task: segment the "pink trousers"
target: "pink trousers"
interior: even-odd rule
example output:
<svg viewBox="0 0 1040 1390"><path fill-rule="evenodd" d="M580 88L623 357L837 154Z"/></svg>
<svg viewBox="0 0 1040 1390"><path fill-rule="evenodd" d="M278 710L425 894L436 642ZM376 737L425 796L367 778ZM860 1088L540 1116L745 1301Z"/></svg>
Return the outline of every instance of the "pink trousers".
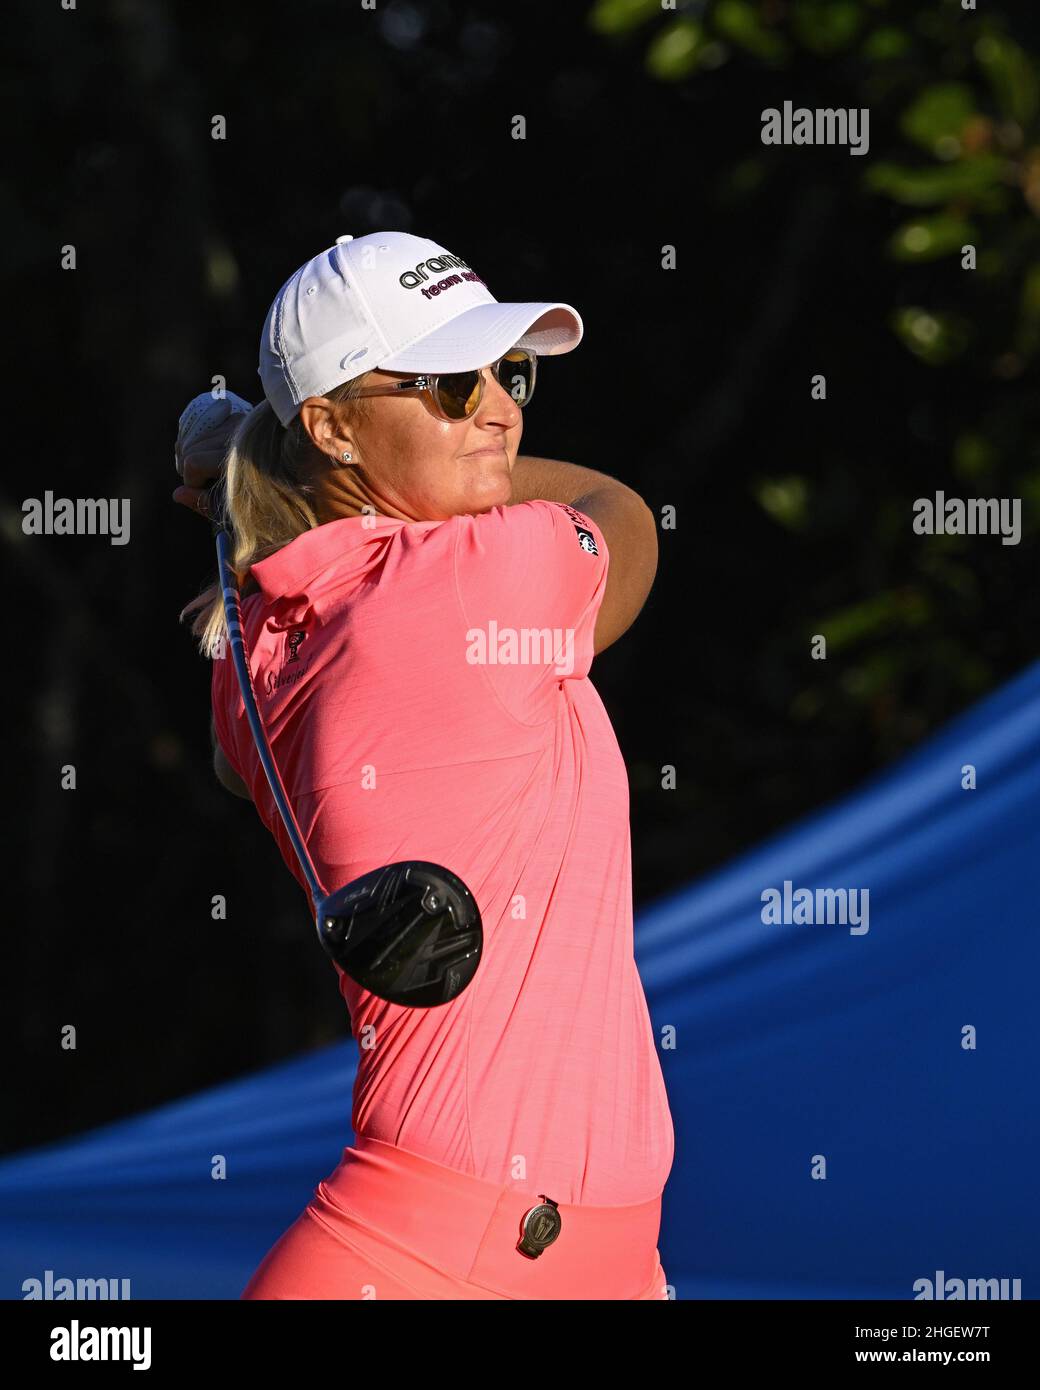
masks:
<svg viewBox="0 0 1040 1390"><path fill-rule="evenodd" d="M435 1299L661 1300L669 1297L657 1247L661 1213L661 1197L637 1205L600 1207L559 1203L560 1232L534 1259L518 1251L525 1214L543 1201L539 1194L477 1179L384 1142L359 1135L331 1174L317 1186L312 1201L269 1251L240 1296L244 1299L308 1300Z"/></svg>

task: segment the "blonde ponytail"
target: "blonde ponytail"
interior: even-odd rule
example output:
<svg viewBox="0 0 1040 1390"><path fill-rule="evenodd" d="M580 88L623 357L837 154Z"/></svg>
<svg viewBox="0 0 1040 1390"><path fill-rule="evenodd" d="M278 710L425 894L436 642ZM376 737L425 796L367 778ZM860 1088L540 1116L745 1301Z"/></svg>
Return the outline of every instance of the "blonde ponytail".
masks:
<svg viewBox="0 0 1040 1390"><path fill-rule="evenodd" d="M277 551L304 532L320 525L313 503L314 487L306 479L320 455L297 416L288 428L283 427L266 398L240 421L230 442L225 463L223 486L212 489L211 517L231 531L230 562L240 589L248 582L251 565ZM190 632L199 639L199 651L208 658L228 636L219 577L181 610L180 621L191 619ZM339 405L351 404L351 416L362 417L366 405L354 395L364 384L365 374L327 392L323 396Z"/></svg>

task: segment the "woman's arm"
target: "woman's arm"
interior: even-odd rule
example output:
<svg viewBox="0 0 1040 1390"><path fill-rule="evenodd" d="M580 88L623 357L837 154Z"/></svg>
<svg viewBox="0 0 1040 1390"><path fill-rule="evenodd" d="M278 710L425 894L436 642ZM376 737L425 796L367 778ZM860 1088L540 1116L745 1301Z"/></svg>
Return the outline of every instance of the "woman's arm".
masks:
<svg viewBox="0 0 1040 1390"><path fill-rule="evenodd" d="M572 506L596 522L606 542L609 555L606 589L596 622L593 651L597 654L613 643L631 626L646 602L656 574L658 559L657 525L655 517L639 494L618 480L596 470L559 461L518 455L512 471L513 491L509 506L539 498Z"/></svg>
<svg viewBox="0 0 1040 1390"><path fill-rule="evenodd" d="M542 499L575 506L577 497L601 487L609 486L630 491L624 484L602 472L574 464L532 456L517 455L511 474L512 495L508 506L536 499Z"/></svg>

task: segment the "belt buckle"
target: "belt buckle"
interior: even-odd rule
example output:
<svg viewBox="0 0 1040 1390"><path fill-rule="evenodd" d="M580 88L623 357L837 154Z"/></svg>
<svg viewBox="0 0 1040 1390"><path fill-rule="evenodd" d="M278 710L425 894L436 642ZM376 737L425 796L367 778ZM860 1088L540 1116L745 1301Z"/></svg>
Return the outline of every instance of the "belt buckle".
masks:
<svg viewBox="0 0 1040 1390"><path fill-rule="evenodd" d="M562 1219L557 1209L559 1204L544 1194L539 1194L543 1201L529 1209L522 1218L521 1237L516 1247L519 1252L529 1258L538 1258L548 1246L556 1240L562 1228Z"/></svg>

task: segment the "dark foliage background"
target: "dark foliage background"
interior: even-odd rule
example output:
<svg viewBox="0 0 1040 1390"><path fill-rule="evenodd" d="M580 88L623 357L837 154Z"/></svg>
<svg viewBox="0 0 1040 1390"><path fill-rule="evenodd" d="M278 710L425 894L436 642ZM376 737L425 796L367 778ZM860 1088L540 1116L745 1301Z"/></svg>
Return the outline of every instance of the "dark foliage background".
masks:
<svg viewBox="0 0 1040 1390"><path fill-rule="evenodd" d="M669 11L641 0L570 4L381 0L375 12L335 0L195 6L184 0L102 0L73 9L17 3L6 23L10 174L2 189L7 302L15 308L6 396L12 439L2 506L9 579L8 680L19 713L8 746L6 1000L17 1065L0 1142L9 1150L102 1123L346 1034L348 1019L296 888L251 806L224 793L210 773L207 668L176 615L213 569L210 528L170 501L177 414L216 374L255 401L258 330L282 280L337 235L395 228L431 237L474 264L499 300L564 299L580 309L587 334L575 354L543 362L522 450L601 468L638 488L655 511L675 507L653 596L636 626L593 667L630 770L636 907L675 888L868 777L1037 656L1040 129L1036 26L1028 7L988 0L966 13L957 0L694 0ZM761 111L783 104L871 108L870 153L761 145ZM21 502L48 489L58 496L130 497L131 541L22 535ZM913 534L912 501L942 489L949 495L1022 498L1023 541ZM212 894L228 895L229 921L210 920ZM828 660L809 659L814 633L828 636ZM815 372L827 375L827 401L809 398ZM960 246L977 245L978 269L962 270ZM78 789L61 791L60 768L72 763ZM213 115L227 117L227 140L210 138ZM60 1047L65 1024L79 1030L74 1053ZM59 267L65 245L76 247L76 270ZM515 115L526 117L526 140L510 137Z"/></svg>

